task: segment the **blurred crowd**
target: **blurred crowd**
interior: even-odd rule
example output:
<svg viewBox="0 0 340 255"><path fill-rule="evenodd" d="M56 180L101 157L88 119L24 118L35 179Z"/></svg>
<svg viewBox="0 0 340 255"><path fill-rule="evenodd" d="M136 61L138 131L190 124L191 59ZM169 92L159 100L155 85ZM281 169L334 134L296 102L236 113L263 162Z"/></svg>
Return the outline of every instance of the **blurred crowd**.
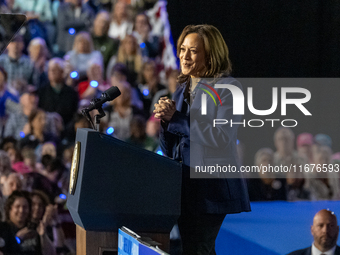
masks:
<svg viewBox="0 0 340 255"><path fill-rule="evenodd" d="M293 129L282 127L275 131L273 140L275 148L275 152L270 148L262 148L255 153L254 165L259 167L268 166L286 167L292 170L287 172L279 171L275 172L253 173L249 175L248 184L249 195L252 201L285 200L292 201L309 200L313 201L320 200L340 200L340 181L339 176L340 152L333 153L332 148L332 140L330 136L326 134L318 134L314 136L310 133L301 133L296 138Z"/></svg>
<svg viewBox="0 0 340 255"><path fill-rule="evenodd" d="M160 153L158 146L158 135L160 122L152 116L154 103L162 96L171 96L176 88L176 79L178 75L176 60L170 40L170 31L164 1L68 0L0 0L0 13L24 13L27 17L27 22L9 44L6 50L0 57L0 181L1 185L0 200L0 253L49 254L73 254L75 250L75 227L65 205L69 182L69 174L77 128L91 128L90 122L80 113L82 109L90 104L90 100L97 98L112 86L117 86L121 92L121 96L103 106L106 116L101 120L100 131L148 150ZM91 112L91 118L99 112L95 110ZM3 246L2 241L8 245Z"/></svg>

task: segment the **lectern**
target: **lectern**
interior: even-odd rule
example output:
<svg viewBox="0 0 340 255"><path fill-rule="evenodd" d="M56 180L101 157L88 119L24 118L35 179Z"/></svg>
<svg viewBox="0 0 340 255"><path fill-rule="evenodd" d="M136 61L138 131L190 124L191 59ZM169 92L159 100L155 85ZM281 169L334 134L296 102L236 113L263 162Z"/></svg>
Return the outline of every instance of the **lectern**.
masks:
<svg viewBox="0 0 340 255"><path fill-rule="evenodd" d="M124 226L142 235L145 234L164 245L159 247L167 250L169 246L169 233L180 215L181 193L181 166L178 162L152 152L145 150L109 136L90 129L78 129L76 137L76 146L73 158L70 180L70 188L67 200L67 206L74 221L77 226L77 254L82 255L113 254L117 247L117 234L120 227Z"/></svg>

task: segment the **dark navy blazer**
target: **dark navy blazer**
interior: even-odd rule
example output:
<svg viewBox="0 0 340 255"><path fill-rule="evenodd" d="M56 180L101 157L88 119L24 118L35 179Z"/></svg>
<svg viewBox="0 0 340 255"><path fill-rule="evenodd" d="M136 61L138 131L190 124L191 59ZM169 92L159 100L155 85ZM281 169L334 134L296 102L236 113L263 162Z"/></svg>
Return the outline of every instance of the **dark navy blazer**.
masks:
<svg viewBox="0 0 340 255"><path fill-rule="evenodd" d="M173 96L177 110L169 122L162 122L160 136L160 144L164 153L168 156L183 163L182 206L182 210L188 211L192 213L204 213L221 214L236 213L244 211L250 211L250 207L248 193L245 181L241 178L194 179L190 177L190 170L189 166L216 165L231 165L239 167L236 145L238 125L219 125L215 129L213 126L213 119L233 119L234 122L240 121L241 115L233 116L233 100L231 92L227 89L216 89L224 106L220 105L216 106L212 98L207 97L207 115L201 115L201 96L203 92L200 88L207 88L199 83L192 94L196 94L191 106L184 95L185 89L185 84L179 86ZM241 85L233 78L224 78L223 83L228 84L232 84L242 89Z"/></svg>

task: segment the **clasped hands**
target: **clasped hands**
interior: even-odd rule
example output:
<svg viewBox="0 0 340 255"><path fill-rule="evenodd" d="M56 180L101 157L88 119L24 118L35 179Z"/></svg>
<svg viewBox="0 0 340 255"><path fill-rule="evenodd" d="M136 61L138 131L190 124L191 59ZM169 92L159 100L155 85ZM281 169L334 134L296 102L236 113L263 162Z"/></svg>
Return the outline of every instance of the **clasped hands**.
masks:
<svg viewBox="0 0 340 255"><path fill-rule="evenodd" d="M165 97L161 97L158 102L158 103L155 104L155 110L153 111L155 118L160 119L163 121L170 121L172 117L176 110L176 106L175 101L168 99L170 98Z"/></svg>

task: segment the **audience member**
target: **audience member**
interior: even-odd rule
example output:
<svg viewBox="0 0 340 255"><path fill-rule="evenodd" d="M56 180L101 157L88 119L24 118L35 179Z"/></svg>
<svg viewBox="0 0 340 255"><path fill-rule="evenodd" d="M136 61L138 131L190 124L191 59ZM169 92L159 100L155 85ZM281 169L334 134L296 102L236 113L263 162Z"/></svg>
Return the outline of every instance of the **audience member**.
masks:
<svg viewBox="0 0 340 255"><path fill-rule="evenodd" d="M110 61L108 67L108 74L113 68L113 67L116 63L120 63L124 64L127 68L128 71L127 80L132 86L134 86L137 79L137 74L141 71L143 63L143 59L140 50L139 46L135 37L131 35L127 35L121 42L121 43L118 50L118 54L117 56L113 56Z"/></svg>
<svg viewBox="0 0 340 255"><path fill-rule="evenodd" d="M292 165L297 167L300 165L304 165L305 163L301 157L299 157L297 153L294 149L294 142L295 136L293 132L290 128L282 127L275 131L274 136L274 140L276 151L274 154L274 166L286 166L290 167ZM287 186L287 198L289 201L299 199L307 199L308 195L303 188L304 181L302 173L296 172L297 173L291 172L293 173L282 173L281 176L275 176L278 178L286 178ZM286 174L283 177L282 174Z"/></svg>
<svg viewBox="0 0 340 255"><path fill-rule="evenodd" d="M10 196L13 192L14 191L21 191L23 187L23 182L22 184L23 179L22 175L19 174L15 172L11 172L10 174L4 175L1 181L1 192L4 198L5 197L6 198Z"/></svg>
<svg viewBox="0 0 340 255"><path fill-rule="evenodd" d="M152 138L147 135L146 130L146 124L145 119L142 115L137 115L132 118L132 119L130 123L130 137L126 140L127 142L150 151L155 151L158 146L158 143Z"/></svg>
<svg viewBox="0 0 340 255"><path fill-rule="evenodd" d="M99 91L105 91L108 86L106 82L103 78L103 67L101 63L97 63L94 59L93 61L90 61L89 66L87 70L87 80L83 81L78 84L78 92L80 99L90 99L94 98Z"/></svg>
<svg viewBox="0 0 340 255"><path fill-rule="evenodd" d="M55 250L51 242L47 236L46 232L46 228L43 222L40 222L38 226L30 224L31 212L31 200L29 197L29 193L24 191L15 191L10 195L5 204L6 222L11 230L13 236L15 236L20 240L19 244L22 253L27 255L32 254L52 255L56 254Z"/></svg>
<svg viewBox="0 0 340 255"><path fill-rule="evenodd" d="M136 37L137 41L141 48L141 50L143 57L153 58L153 59L160 55L161 53L161 45L159 37L155 35L152 35L151 31L152 29L148 16L144 13L139 13L135 18L134 26L133 31L133 35Z"/></svg>
<svg viewBox="0 0 340 255"><path fill-rule="evenodd" d="M26 165L25 166L24 159L19 148L15 147L10 147L12 148L8 148L6 151L9 156L11 160L11 165L13 170L18 173L23 175L27 173L31 172L31 168Z"/></svg>
<svg viewBox="0 0 340 255"><path fill-rule="evenodd" d="M39 162L37 162L37 156L35 153L34 149L29 147L24 147L21 151L21 152L23 159L24 164L30 169L29 173L34 172L41 172L41 167L39 166ZM31 190L29 184L30 186L30 183L26 183L26 189L30 191Z"/></svg>
<svg viewBox="0 0 340 255"><path fill-rule="evenodd" d="M309 191L311 200L329 200L335 197L339 196L339 194L335 194L334 190L339 190L339 181L338 177L333 180L333 176L328 167L331 163L331 159L332 153L331 149L327 146L323 145L325 146L320 146L314 155L314 165L310 165L309 168L315 168L314 171L308 172L308 177L304 186L305 189ZM324 167L327 166L327 172L323 172L316 170Z"/></svg>
<svg viewBox="0 0 340 255"><path fill-rule="evenodd" d="M0 150L0 182L1 182L6 178L2 176L7 176L8 174L12 172L11 163L11 161L9 155L4 150Z"/></svg>
<svg viewBox="0 0 340 255"><path fill-rule="evenodd" d="M65 250L64 239L64 233L61 227L60 220L58 216L58 205L54 205L50 204L49 198L47 196L43 191L35 190L30 193L30 195L32 202L32 207L31 222L36 225L39 225L41 221L45 224L46 228L47 235L53 244L56 249L58 254L61 254L58 251L62 251Z"/></svg>
<svg viewBox="0 0 340 255"><path fill-rule="evenodd" d="M74 144L75 139L76 137L76 133L78 128L91 128L91 126L88 120L82 114L78 113L76 113L73 118L72 120L66 128L65 131L64 140L63 138L62 144L67 147L73 144Z"/></svg>
<svg viewBox="0 0 340 255"><path fill-rule="evenodd" d="M72 51L67 52L66 57L67 55L67 60L74 69L78 74L78 79L82 80L86 79L86 72L90 66L90 62L94 60L101 65L103 65L103 59L101 53L98 51L94 50L92 38L88 32L81 32L76 35L74 42Z"/></svg>
<svg viewBox="0 0 340 255"><path fill-rule="evenodd" d="M109 38L108 32L110 25L110 14L106 11L100 11L97 15L94 21L92 32L92 37L94 45L94 49L100 51L103 57L104 63L104 69L105 71L109 63L111 57L117 55L119 44L120 41L118 39L114 39L110 37Z"/></svg>
<svg viewBox="0 0 340 255"><path fill-rule="evenodd" d="M311 232L313 236L314 240L312 246L300 250L294 251L287 255L308 255L327 254L340 255L340 248L337 244L338 235L339 231L339 227L337 222L337 218L335 214L328 210L324 209L315 214L313 221L313 225L311 227Z"/></svg>
<svg viewBox="0 0 340 255"><path fill-rule="evenodd" d="M27 41L28 41L36 37L41 37L48 41L52 45L55 34L55 27L52 22L53 18L51 6L51 0L36 0L32 1L22 0L15 0L14 7L15 9L19 9L21 13L25 13L27 18L26 27L26 36Z"/></svg>
<svg viewBox="0 0 340 255"><path fill-rule="evenodd" d="M42 161L42 162L44 166L42 173L48 180L50 184L52 189L45 193L49 196L51 202L54 203L56 198L63 192L60 188L62 185L61 183L59 188L59 183L59 182L65 170L65 166L63 165L61 160L57 158L53 158L52 156L48 155L44 155Z"/></svg>
<svg viewBox="0 0 340 255"><path fill-rule="evenodd" d="M317 134L314 138L315 143L320 146L327 146L331 148L332 146L332 141L331 137L325 134Z"/></svg>
<svg viewBox="0 0 340 255"><path fill-rule="evenodd" d="M249 176L253 179L248 179L248 189L251 202L252 201L260 201L283 200L287 200L286 193L286 178L276 178L274 174L268 171L264 173L260 172L258 176ZM269 167L274 165L274 153L272 149L268 148L259 149L255 155L255 166L261 167L265 166Z"/></svg>
<svg viewBox="0 0 340 255"><path fill-rule="evenodd" d="M52 142L46 142L42 145L42 149L41 154L42 156L46 155L50 155L53 159L57 157L57 150L56 145Z"/></svg>
<svg viewBox="0 0 340 255"><path fill-rule="evenodd" d="M112 12L112 18L109 29L108 35L113 38L117 38L118 39L123 40L127 34L131 34L133 25L128 19L127 4L122 1L118 1L115 5Z"/></svg>
<svg viewBox="0 0 340 255"><path fill-rule="evenodd" d="M86 4L82 4L82 0L66 0L65 2L61 3L58 9L58 17L57 21L58 33L57 41L58 49L60 56L71 50L74 40L74 35L81 31L88 31L92 25L94 14L91 8Z"/></svg>
<svg viewBox="0 0 340 255"><path fill-rule="evenodd" d="M14 164L20 161L23 161L23 158L22 158L20 150L16 147L12 146L14 147L10 147L6 148L6 152L8 155L10 159L12 167L13 169L13 164Z"/></svg>
<svg viewBox="0 0 340 255"><path fill-rule="evenodd" d="M38 104L38 97L35 91L33 92L27 92L23 94L20 98L20 104L18 110L10 114L9 115L6 125L5 124L4 137L12 136L18 140L19 140L26 134L23 132L25 124L29 123L28 122L28 118L32 113L32 112L36 111Z"/></svg>
<svg viewBox="0 0 340 255"><path fill-rule="evenodd" d="M119 86L120 83L123 83L128 81L128 71L125 65L120 63L116 63L118 64L115 64L110 72L110 77L108 77L111 86ZM143 109L143 103L140 98L140 93L137 88L133 87L132 86L131 97L131 104L137 108L141 110Z"/></svg>
<svg viewBox="0 0 340 255"><path fill-rule="evenodd" d="M46 112L46 121L45 132L51 133L53 135L59 139L63 138L61 137L64 130L64 122L62 117L59 113L55 112Z"/></svg>
<svg viewBox="0 0 340 255"><path fill-rule="evenodd" d="M6 137L4 138L3 138L1 143L0 144L0 150L5 150L5 152L8 148L12 147L15 147L17 145L18 141L13 137Z"/></svg>
<svg viewBox="0 0 340 255"><path fill-rule="evenodd" d="M179 72L177 69L175 70L170 69L167 73L166 75L167 77L167 88L160 90L154 95L150 108L150 113L152 113L153 112L155 108L154 106L158 101L160 98L165 96L169 98L172 98L172 96L176 90L177 88L177 77L179 76Z"/></svg>
<svg viewBox="0 0 340 255"><path fill-rule="evenodd" d="M309 133L302 133L297 136L297 142L296 140L298 156L304 158L305 161L309 163L313 163L313 155L312 146L314 143L313 135Z"/></svg>
<svg viewBox="0 0 340 255"><path fill-rule="evenodd" d="M27 56L23 54L24 46L23 37L17 34L13 39L8 45L7 49L9 53L0 55L0 64L6 71L8 75L7 79L8 83L10 89L12 89L18 93L17 89L14 88L14 81L22 79L28 83L32 84L35 69L33 64Z"/></svg>
<svg viewBox="0 0 340 255"><path fill-rule="evenodd" d="M106 121L108 126L114 128L114 132L113 135L118 138L122 140L126 140L130 135L130 124L133 117L134 116L142 113L139 109L135 107L131 104L131 87L129 83L125 82L117 84L121 92L121 95L111 102L109 106L104 109L107 113Z"/></svg>
<svg viewBox="0 0 340 255"><path fill-rule="evenodd" d="M78 97L77 92L70 87L64 84L63 76L64 62L61 58L54 58L49 61L48 68L48 74L49 84L38 91L39 98L39 102L38 106L42 109L48 112L57 112L63 119L65 125L67 125L72 118L78 107Z"/></svg>
<svg viewBox="0 0 340 255"><path fill-rule="evenodd" d="M139 86L138 86L143 99L144 111L147 117L151 115L153 111L150 109L154 108L150 104L157 99L154 99L155 94L161 90L165 90L165 86L159 83L159 78L157 70L156 64L154 61L150 60L143 64L140 75L140 82Z"/></svg>
<svg viewBox="0 0 340 255"><path fill-rule="evenodd" d="M14 6L15 0L3 0L2 2L1 0L0 7L0 13L17 13L20 11L14 8Z"/></svg>
<svg viewBox="0 0 340 255"><path fill-rule="evenodd" d="M7 82L6 84L7 78L7 74L4 68L0 67L0 138L2 137L2 133L6 123L7 119L6 108L6 104L7 100L11 100L17 102L18 102L18 98L14 95L8 91L7 86Z"/></svg>
<svg viewBox="0 0 340 255"><path fill-rule="evenodd" d="M33 84L35 84L35 87L39 89L40 87L44 86L48 82L47 73L47 69L49 53L45 40L39 37L38 37L31 40L28 46L28 51L31 61L34 65L36 71L33 76Z"/></svg>
<svg viewBox="0 0 340 255"><path fill-rule="evenodd" d="M39 159L41 156L41 147L44 143L48 141L56 143L58 142L57 137L50 133L46 133L45 131L46 119L46 114L43 110L39 109L35 110L37 111L32 112L28 119L28 122L24 128L25 137L20 140L20 148L28 147L34 149L37 156Z"/></svg>

